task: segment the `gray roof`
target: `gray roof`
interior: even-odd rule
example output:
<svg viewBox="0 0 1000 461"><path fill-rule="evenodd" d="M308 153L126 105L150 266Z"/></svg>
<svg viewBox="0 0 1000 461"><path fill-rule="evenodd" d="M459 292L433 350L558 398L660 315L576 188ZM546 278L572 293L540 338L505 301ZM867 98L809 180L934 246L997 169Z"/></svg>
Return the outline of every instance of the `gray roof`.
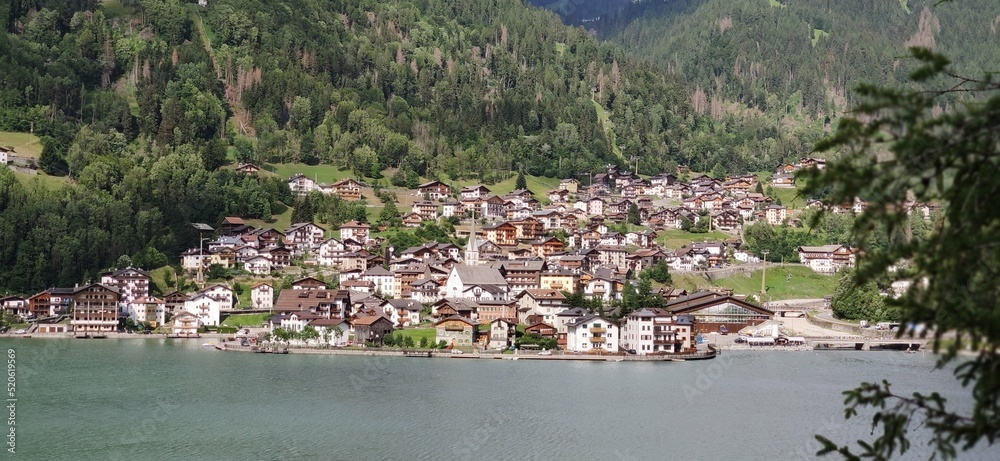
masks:
<svg viewBox="0 0 1000 461"><path fill-rule="evenodd" d="M472 266L462 264L454 266L454 269L464 285L507 285L507 282L498 269L486 266Z"/></svg>

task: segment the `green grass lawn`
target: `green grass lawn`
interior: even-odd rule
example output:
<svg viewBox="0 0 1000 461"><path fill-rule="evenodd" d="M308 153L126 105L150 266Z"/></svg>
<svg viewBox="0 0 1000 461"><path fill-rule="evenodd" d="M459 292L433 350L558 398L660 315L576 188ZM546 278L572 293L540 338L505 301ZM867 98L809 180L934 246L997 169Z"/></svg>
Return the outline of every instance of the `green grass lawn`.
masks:
<svg viewBox="0 0 1000 461"><path fill-rule="evenodd" d="M403 337L411 337L416 345L419 345L421 338L427 338L429 344L435 342L436 336L436 328L421 328L416 328L397 329L393 331L393 335L395 336L399 335Z"/></svg>
<svg viewBox="0 0 1000 461"><path fill-rule="evenodd" d="M228 327L236 327L245 326L256 327L267 321L273 314L265 313L256 313L252 314L237 314L231 315L221 322L221 326Z"/></svg>
<svg viewBox="0 0 1000 461"><path fill-rule="evenodd" d="M293 208L284 206L282 210L272 210L275 211L280 211L272 216L270 220L255 219L247 219L245 220L248 225L259 227L270 227L282 232L290 226Z"/></svg>
<svg viewBox="0 0 1000 461"><path fill-rule="evenodd" d="M33 184L37 184L44 189L51 191L57 190L66 185L70 184L71 180L67 177L63 176L51 176L38 169L37 174L31 174L15 171L14 173L16 178L25 186L32 186Z"/></svg>
<svg viewBox="0 0 1000 461"><path fill-rule="evenodd" d="M272 164L264 165L263 169L276 175L281 178L285 179L299 173L304 174L310 178L319 182L328 184L336 182L340 180L352 177L353 175L351 170L339 170L335 165L308 165L301 163L289 163L287 164Z"/></svg>
<svg viewBox="0 0 1000 461"><path fill-rule="evenodd" d="M732 236L720 231L714 231L706 233L693 233L677 229L669 229L658 232L658 243L672 249L680 248L682 246L689 245L693 242L714 241L724 240Z"/></svg>
<svg viewBox="0 0 1000 461"><path fill-rule="evenodd" d="M771 301L789 299L814 298L821 298L833 293L839 280L836 276L827 276L818 274L803 266L786 266L782 267L769 265L767 271L767 278L766 285L767 295L766 300ZM701 274L695 273L671 273L672 281L671 286L688 290L689 292L712 287L719 287L732 289L735 294L745 295L756 294L760 293L762 270L753 271L750 278L743 274L711 281ZM786 278L791 275L790 279Z"/></svg>
<svg viewBox="0 0 1000 461"><path fill-rule="evenodd" d="M805 198L801 196L798 187L802 186L802 181L800 180L796 182L797 188L773 188L774 193L781 201L783 206L794 209L801 209L805 207Z"/></svg>
<svg viewBox="0 0 1000 461"><path fill-rule="evenodd" d="M38 158L40 155L43 147L38 136L28 133L0 131L0 146L9 146L14 148L15 154L20 156Z"/></svg>

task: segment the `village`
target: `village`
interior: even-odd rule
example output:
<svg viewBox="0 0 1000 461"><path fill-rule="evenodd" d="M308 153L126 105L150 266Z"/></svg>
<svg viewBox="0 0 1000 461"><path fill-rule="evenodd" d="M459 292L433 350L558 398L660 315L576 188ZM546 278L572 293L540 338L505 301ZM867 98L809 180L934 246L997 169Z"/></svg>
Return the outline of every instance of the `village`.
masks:
<svg viewBox="0 0 1000 461"><path fill-rule="evenodd" d="M500 196L482 184L454 190L440 180L420 184L411 209L402 219L405 228L448 219L460 221L455 237L466 241L463 246L450 242L430 242L398 251L377 233L386 230L353 220L332 231L312 222L295 223L285 229L250 226L241 217L226 217L214 226L197 223L203 242L181 254L180 267L199 282L197 291L152 293L150 272L130 267L105 272L98 281L62 288L52 288L28 297L8 296L0 299L4 312L31 322L21 334L102 337L123 331L123 323L146 326L172 338L197 337L206 332L221 332L224 318L245 313L267 313L260 325L244 325L266 333L304 338L330 346L380 346L395 333L416 327L433 328L433 337L425 337L422 346L498 350L543 345L573 352L656 354L692 351L697 335L733 331L772 320L776 313L758 300L724 290L687 290L658 285L648 294L656 297L655 306L622 311L621 302L629 288L638 287L643 271L659 270L680 273L760 263L760 257L741 248L741 229L748 223L763 220L777 227L796 219L792 211L759 192L758 176L750 174L722 179L699 174L684 182L672 173L643 178L610 165L605 173L594 175L589 186L567 178L540 200L523 188ZM818 273L831 274L855 264L855 251L843 245L798 248L800 263ZM293 193L303 195L316 191L358 201L366 186L351 178L326 186L298 173L287 180ZM696 242L672 250L657 244L658 232L695 226L725 232L730 238ZM214 267L243 270L244 280L253 280L248 302L242 303L230 283L204 283L205 273ZM788 179L798 168L823 167L823 160L805 158L796 164L781 165L772 180L771 187L795 187ZM330 278L303 276L281 289L280 277L297 266L330 271ZM858 213L865 205L859 200L833 213ZM239 165L244 174L257 174L255 165Z"/></svg>

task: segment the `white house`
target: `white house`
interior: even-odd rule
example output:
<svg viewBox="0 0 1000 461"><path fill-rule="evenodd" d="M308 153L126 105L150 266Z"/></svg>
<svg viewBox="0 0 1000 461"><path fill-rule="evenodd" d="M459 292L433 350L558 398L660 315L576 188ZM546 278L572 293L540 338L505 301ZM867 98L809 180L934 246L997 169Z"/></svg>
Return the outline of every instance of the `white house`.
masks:
<svg viewBox="0 0 1000 461"><path fill-rule="evenodd" d="M162 325L166 322L165 305L165 301L155 297L141 297L129 303L127 309L127 314L135 323L149 323L158 326Z"/></svg>
<svg viewBox="0 0 1000 461"><path fill-rule="evenodd" d="M266 275L270 274L272 268L271 259L265 256L259 255L251 258L244 263L244 269L249 272L256 275Z"/></svg>
<svg viewBox="0 0 1000 461"><path fill-rule="evenodd" d="M639 356L654 353L665 353L681 352L690 340L692 329L693 319L689 316L677 316L666 310L657 308L645 308L628 314L621 328L620 347L626 350L634 350Z"/></svg>
<svg viewBox="0 0 1000 461"><path fill-rule="evenodd" d="M212 297L208 293L200 292L195 295L186 301L184 305L184 311L194 315L198 318L199 326L218 326L220 322L220 315L223 302Z"/></svg>
<svg viewBox="0 0 1000 461"><path fill-rule="evenodd" d="M227 286L219 284L213 284L204 288L199 291L200 294L204 294L219 302L220 309L227 310L234 308L235 295L232 289Z"/></svg>
<svg viewBox="0 0 1000 461"><path fill-rule="evenodd" d="M174 335L182 336L198 336L199 321L199 317L196 315L186 311L182 311L173 316L171 333Z"/></svg>
<svg viewBox="0 0 1000 461"><path fill-rule="evenodd" d="M619 345L619 327L612 322L596 315L592 314L583 317L579 317L566 323L566 350L578 352L590 352L596 349L608 352L617 352Z"/></svg>
<svg viewBox="0 0 1000 461"><path fill-rule="evenodd" d="M366 271L360 276L360 280L366 281L372 283L375 288L375 292L379 293L383 296L391 298L396 296L395 289L395 278L393 273L381 266L375 266Z"/></svg>
<svg viewBox="0 0 1000 461"><path fill-rule="evenodd" d="M251 288L251 307L257 309L272 309L274 304L274 289L269 283L261 283Z"/></svg>

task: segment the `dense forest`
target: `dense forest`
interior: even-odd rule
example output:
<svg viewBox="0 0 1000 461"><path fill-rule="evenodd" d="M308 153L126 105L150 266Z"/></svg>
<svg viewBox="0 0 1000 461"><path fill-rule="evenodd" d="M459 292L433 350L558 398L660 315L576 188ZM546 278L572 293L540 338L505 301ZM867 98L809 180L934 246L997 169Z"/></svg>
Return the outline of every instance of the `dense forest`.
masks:
<svg viewBox="0 0 1000 461"><path fill-rule="evenodd" d="M991 0L967 0L941 3L937 0L657 0L622 2L579 0L565 2L532 1L566 15L565 20L591 29L600 37L622 45L633 55L648 60L673 75L681 76L695 87L692 100L697 110L718 115L728 110L728 102L736 102L782 118L794 113L821 120L843 114L855 99L854 88L861 83L894 84L905 83L913 62L906 58L909 46L926 46L950 56L960 73L976 78L995 68L1000 59L1000 35L1000 4Z"/></svg>
<svg viewBox="0 0 1000 461"><path fill-rule="evenodd" d="M686 83L628 55L619 47L597 41L582 28L564 27L557 15L513 0L465 1L209 0L207 6L181 0L20 0L0 5L0 69L0 131L31 132L41 138L40 166L49 174L67 177L66 183L40 183L0 169L0 229L9 237L0 242L1 289L23 292L90 280L124 255L145 268L176 261L177 254L199 242L190 222L217 222L226 214L265 219L295 205L281 178L242 178L231 171L235 162L331 164L375 184L387 167L423 178L469 178L491 183L520 172L562 178L602 170L607 163L626 164L636 155L640 173L671 171L677 163L717 173L770 169L779 161L804 155L822 132L785 132L760 121L708 117L694 110ZM331 225L365 216L363 207L329 198L310 204L310 214Z"/></svg>

